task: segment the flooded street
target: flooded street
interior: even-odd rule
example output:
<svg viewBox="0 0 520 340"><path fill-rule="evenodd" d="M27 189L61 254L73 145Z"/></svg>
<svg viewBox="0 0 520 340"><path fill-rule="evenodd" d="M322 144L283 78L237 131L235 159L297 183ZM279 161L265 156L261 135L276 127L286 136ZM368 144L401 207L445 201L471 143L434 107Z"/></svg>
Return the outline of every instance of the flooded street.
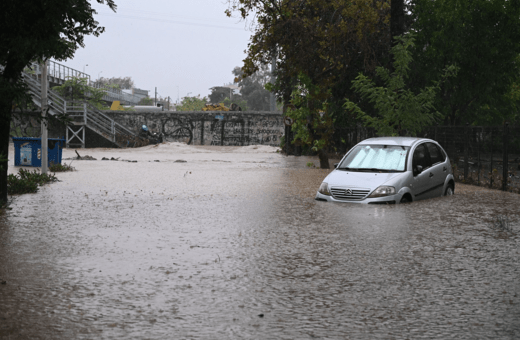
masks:
<svg viewBox="0 0 520 340"><path fill-rule="evenodd" d="M14 197L10 211L0 218L0 282L0 335L0 339L520 339L520 196L458 184L453 196L393 206L338 204L314 201L315 192L328 171L308 168L307 162L319 163L316 158L284 156L267 146L229 147L189 146L169 143L137 149L78 149L79 154L94 156L96 161L72 161L77 171L56 174L60 181L40 188L38 193ZM489 227L496 215L508 215L516 235L498 232ZM73 150L64 149L64 159L76 156ZM14 171L12 152L10 172ZM120 159L103 161L102 157Z"/></svg>

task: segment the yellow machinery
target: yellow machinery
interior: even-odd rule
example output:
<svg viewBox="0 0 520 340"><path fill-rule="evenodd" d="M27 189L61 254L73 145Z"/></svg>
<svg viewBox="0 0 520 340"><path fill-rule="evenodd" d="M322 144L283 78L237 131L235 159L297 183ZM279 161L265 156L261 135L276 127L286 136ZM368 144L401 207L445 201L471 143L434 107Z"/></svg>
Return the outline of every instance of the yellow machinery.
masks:
<svg viewBox="0 0 520 340"><path fill-rule="evenodd" d="M204 111L229 111L231 110L222 103L219 104L206 104L204 108L201 109Z"/></svg>

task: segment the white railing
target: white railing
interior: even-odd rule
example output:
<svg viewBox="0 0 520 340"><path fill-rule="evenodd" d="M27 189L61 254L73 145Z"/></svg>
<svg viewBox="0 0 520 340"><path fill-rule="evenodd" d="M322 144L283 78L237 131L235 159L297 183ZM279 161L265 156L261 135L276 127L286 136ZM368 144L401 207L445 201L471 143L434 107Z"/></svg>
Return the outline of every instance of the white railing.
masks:
<svg viewBox="0 0 520 340"><path fill-rule="evenodd" d="M120 89L110 88L104 88L104 85L98 83L94 83L90 85L96 88L100 88L104 90L106 94L103 98L103 100L108 101L112 101L117 100L124 104L134 105L138 104L143 97L130 94L124 92Z"/></svg>
<svg viewBox="0 0 520 340"><path fill-rule="evenodd" d="M48 67L47 65L48 72L48 76L56 79L54 80L59 80L63 82L72 77L84 78L88 78L88 83L90 83L90 75L83 72L79 71L58 63L54 61L48 61ZM37 76L41 75L41 65L36 63L32 63L31 68Z"/></svg>
<svg viewBox="0 0 520 340"><path fill-rule="evenodd" d="M81 125L86 126L100 135L121 147L125 147L128 143L128 139L137 136L133 132L116 122L96 108L86 103L68 102L49 88L47 96L50 114L54 115L59 114L67 114L73 124L75 123ZM37 80L31 75L24 73L23 78L32 96L34 103L41 108L41 82Z"/></svg>

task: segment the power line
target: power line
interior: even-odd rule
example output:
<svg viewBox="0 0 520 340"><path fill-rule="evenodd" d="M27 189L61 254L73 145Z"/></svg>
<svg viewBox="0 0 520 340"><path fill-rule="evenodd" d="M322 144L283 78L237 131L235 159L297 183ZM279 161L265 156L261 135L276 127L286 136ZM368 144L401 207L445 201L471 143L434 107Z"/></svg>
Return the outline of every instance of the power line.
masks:
<svg viewBox="0 0 520 340"><path fill-rule="evenodd" d="M161 22L186 25L196 26L212 28L217 28L233 30L242 31L247 31L244 29L230 27L214 25L186 22L156 18L137 16L133 15L115 14L97 13L103 16L108 16L120 18L131 19L143 20L148 21Z"/></svg>
<svg viewBox="0 0 520 340"><path fill-rule="evenodd" d="M117 14L128 15L126 14L135 15L134 13L141 14L149 14L155 16L160 16L170 18L174 18L188 20L192 20L208 22L215 22L222 23L222 20L214 18L216 17L211 18L193 17L188 17L184 15L178 15L171 13L157 12L146 10L142 10L124 9L122 10L118 9ZM109 14L113 14L113 12L107 11L102 11L102 13ZM126 12L135 12L133 13L124 13Z"/></svg>

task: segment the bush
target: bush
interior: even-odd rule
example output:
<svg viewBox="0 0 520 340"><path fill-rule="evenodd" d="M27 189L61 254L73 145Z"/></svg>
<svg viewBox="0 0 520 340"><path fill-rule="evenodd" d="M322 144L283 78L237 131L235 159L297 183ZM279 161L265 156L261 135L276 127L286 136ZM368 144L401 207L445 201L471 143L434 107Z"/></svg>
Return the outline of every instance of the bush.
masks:
<svg viewBox="0 0 520 340"><path fill-rule="evenodd" d="M69 164L65 164L63 165L59 163L57 164L51 164L49 167L49 171L54 172L52 173L58 172L75 171L75 170L76 169Z"/></svg>
<svg viewBox="0 0 520 340"><path fill-rule="evenodd" d="M7 182L7 186L8 194L12 195L30 193L36 193L41 185L57 181L57 179L54 175L44 174L39 173L37 170L32 171L32 172L21 168L18 174L12 174L8 175Z"/></svg>

